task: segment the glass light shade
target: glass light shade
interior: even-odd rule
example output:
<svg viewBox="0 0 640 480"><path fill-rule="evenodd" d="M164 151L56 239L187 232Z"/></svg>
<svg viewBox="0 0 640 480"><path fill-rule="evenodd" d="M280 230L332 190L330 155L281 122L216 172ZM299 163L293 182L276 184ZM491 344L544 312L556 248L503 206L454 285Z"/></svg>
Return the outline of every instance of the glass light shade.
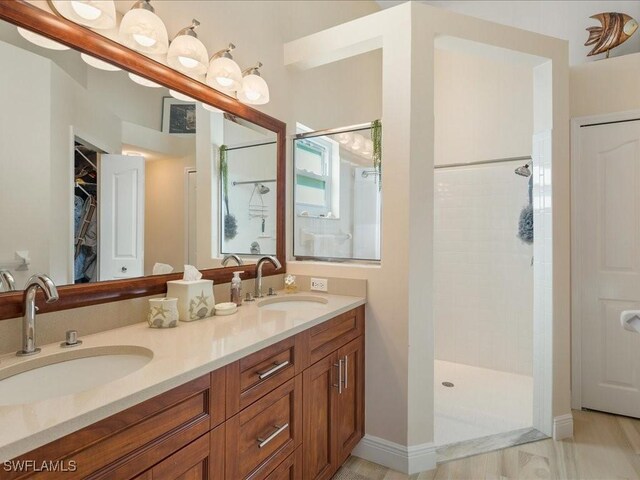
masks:
<svg viewBox="0 0 640 480"><path fill-rule="evenodd" d="M237 93L238 99L245 104L260 105L268 103L270 98L268 86L265 80L260 76L253 74L249 74L243 78L241 89Z"/></svg>
<svg viewBox="0 0 640 480"><path fill-rule="evenodd" d="M48 38L21 27L17 27L19 34L24 38L30 42L38 46L49 49L54 50L62 51L71 49L66 46Z"/></svg>
<svg viewBox="0 0 640 480"><path fill-rule="evenodd" d="M183 73L190 74L202 74L206 73L208 64L208 54L206 48L198 38L188 35L180 35L171 42L168 52L167 61L168 65L177 70Z"/></svg>
<svg viewBox="0 0 640 480"><path fill-rule="evenodd" d="M358 134L354 134L353 141L351 145L351 149L354 151L360 151L363 147L365 138Z"/></svg>
<svg viewBox="0 0 640 480"><path fill-rule="evenodd" d="M80 55L83 61L89 65L95 68L106 71L118 71L122 69L109 63L84 53L81 53Z"/></svg>
<svg viewBox="0 0 640 480"><path fill-rule="evenodd" d="M162 85L156 83L145 78L132 73L129 73L128 75L132 81L133 81L138 84L146 87L155 88L162 88Z"/></svg>
<svg viewBox="0 0 640 480"><path fill-rule="evenodd" d="M340 133L338 136L338 142L341 144L346 145L351 143L353 139L353 136L351 132L343 132L345 133Z"/></svg>
<svg viewBox="0 0 640 480"><path fill-rule="evenodd" d="M196 100L186 95L171 89L170 88L169 92L172 97L178 100L184 101L187 102L196 102Z"/></svg>
<svg viewBox="0 0 640 480"><path fill-rule="evenodd" d="M363 145L361 153L366 156L371 156L373 151L373 143L371 140L365 139Z"/></svg>
<svg viewBox="0 0 640 480"><path fill-rule="evenodd" d="M116 26L116 12L114 0L86 0L82 1L76 0L72 1L52 0L52 3L56 10L64 17L78 24L97 29L109 29Z"/></svg>
<svg viewBox="0 0 640 480"><path fill-rule="evenodd" d="M231 91L236 91L240 89L242 85L242 73L240 68L236 62L233 59L225 57L219 57L212 60L207 71L206 84L224 93L228 93Z"/></svg>
<svg viewBox="0 0 640 480"><path fill-rule="evenodd" d="M120 25L119 33L120 39L126 46L142 53L151 54L162 54L167 53L169 46L167 30L161 19L154 13L148 10L140 8L134 8L125 14Z"/></svg>

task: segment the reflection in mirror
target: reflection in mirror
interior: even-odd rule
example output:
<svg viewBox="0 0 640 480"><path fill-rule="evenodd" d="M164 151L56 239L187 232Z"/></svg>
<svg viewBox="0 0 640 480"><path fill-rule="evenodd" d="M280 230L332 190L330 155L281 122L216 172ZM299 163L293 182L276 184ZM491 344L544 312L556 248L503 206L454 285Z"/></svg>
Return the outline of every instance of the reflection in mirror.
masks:
<svg viewBox="0 0 640 480"><path fill-rule="evenodd" d="M276 255L276 164L273 160L277 154L275 133L266 130L258 131L253 125L248 129L243 121L226 114L223 126L226 144L221 149L221 164L225 165L221 179L221 186L223 213L221 220L221 250L222 254L235 253L247 255Z"/></svg>
<svg viewBox="0 0 640 480"><path fill-rule="evenodd" d="M0 70L2 113L0 117L0 224L4 233L0 238L0 270L10 270L18 290L30 275L41 272L49 274L58 285L84 283L182 271L186 262L202 269L219 267L222 253L251 254L251 243L258 242L263 253L275 253L275 183L263 183L270 191L251 196L252 185L230 186L229 206L238 220L238 236L228 242L219 240L220 211L218 170L211 165L219 145L229 145L230 181L245 181L259 174L259 180L275 180L277 159L274 134L243 120L207 110L200 103L175 99L165 87L150 88L133 82L127 72L93 68L76 52L47 50L26 41L12 24L0 21L0 61L12 67ZM257 218L251 205L264 202ZM264 146L246 147L247 142L263 142ZM8 289L8 282L1 282L0 291Z"/></svg>
<svg viewBox="0 0 640 480"><path fill-rule="evenodd" d="M353 260L380 261L381 186L380 181L380 169L373 166L374 144L372 137L374 127L367 126L333 130L330 132L313 132L299 124L299 132L294 141L295 210L294 227L294 254L296 258L340 261Z"/></svg>

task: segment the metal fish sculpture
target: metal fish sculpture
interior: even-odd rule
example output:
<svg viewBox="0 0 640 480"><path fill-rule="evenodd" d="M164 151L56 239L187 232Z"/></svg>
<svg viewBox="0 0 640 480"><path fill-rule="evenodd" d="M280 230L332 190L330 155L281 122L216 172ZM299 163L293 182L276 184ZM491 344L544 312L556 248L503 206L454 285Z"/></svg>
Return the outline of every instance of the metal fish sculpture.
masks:
<svg viewBox="0 0 640 480"><path fill-rule="evenodd" d="M593 49L589 52L587 56L591 56L606 52L606 57L609 57L610 50L620 45L630 38L638 28L638 22L628 15L622 13L610 12L606 12L591 16L592 19L597 19L602 26L586 28L590 35L584 46L594 45Z"/></svg>

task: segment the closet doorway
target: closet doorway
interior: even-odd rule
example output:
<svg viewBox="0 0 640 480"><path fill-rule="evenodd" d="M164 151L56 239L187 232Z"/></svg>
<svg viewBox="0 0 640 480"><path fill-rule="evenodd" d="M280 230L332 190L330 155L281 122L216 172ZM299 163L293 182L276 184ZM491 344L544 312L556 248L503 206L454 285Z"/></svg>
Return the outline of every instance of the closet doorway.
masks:
<svg viewBox="0 0 640 480"><path fill-rule="evenodd" d="M73 205L74 219L73 252L73 283L79 284L98 281L98 250L99 246L98 237L98 165L99 157L102 152L76 136L74 143L74 201Z"/></svg>

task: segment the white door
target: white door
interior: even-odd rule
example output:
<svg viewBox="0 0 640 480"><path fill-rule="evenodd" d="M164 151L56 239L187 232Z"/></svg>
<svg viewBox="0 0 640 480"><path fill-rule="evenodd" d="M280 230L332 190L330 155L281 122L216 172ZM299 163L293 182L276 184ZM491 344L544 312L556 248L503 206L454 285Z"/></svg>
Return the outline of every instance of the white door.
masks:
<svg viewBox="0 0 640 480"><path fill-rule="evenodd" d="M98 203L100 228L99 263L99 280L107 280L139 277L144 275L144 193L145 171L144 158L139 156L111 155L102 155L99 164L99 199Z"/></svg>
<svg viewBox="0 0 640 480"><path fill-rule="evenodd" d="M629 309L640 309L640 120L628 122L589 126L580 128L580 147L573 170L576 177L576 202L573 206L577 229L573 234L578 236L576 240L578 265L574 271L579 272L581 287L578 301L581 320L582 355L581 376L583 407L640 418L640 335L623 330L619 318L621 311Z"/></svg>

